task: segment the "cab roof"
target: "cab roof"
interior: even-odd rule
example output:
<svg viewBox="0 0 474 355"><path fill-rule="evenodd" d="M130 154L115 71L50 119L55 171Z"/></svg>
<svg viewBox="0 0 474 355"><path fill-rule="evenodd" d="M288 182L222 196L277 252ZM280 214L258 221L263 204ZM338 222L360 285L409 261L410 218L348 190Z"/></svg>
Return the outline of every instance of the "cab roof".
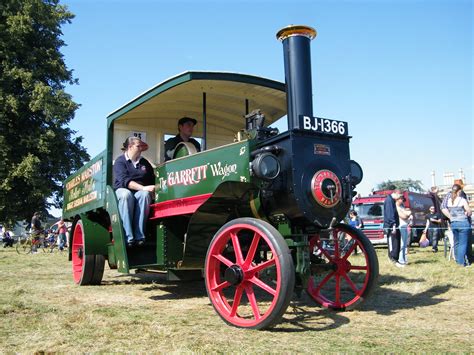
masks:
<svg viewBox="0 0 474 355"><path fill-rule="evenodd" d="M245 127L243 116L255 109L259 109L265 114L266 120L264 124L268 125L274 122L286 114L286 92L284 83L261 77L243 74L226 72L188 71L168 79L156 85L109 114L107 118L109 127L115 121L126 123L132 123L147 126L153 125L165 130L176 130L178 120L185 115L197 119L196 133L203 133L203 118L205 113L207 129L214 127L221 131L223 130L234 133Z"/></svg>

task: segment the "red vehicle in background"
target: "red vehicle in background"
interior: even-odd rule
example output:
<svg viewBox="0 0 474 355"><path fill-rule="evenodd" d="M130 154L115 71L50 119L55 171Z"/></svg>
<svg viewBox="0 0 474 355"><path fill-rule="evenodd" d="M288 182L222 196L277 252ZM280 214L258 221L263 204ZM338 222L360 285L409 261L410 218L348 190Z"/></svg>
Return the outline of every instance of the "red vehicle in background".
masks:
<svg viewBox="0 0 474 355"><path fill-rule="evenodd" d="M357 196L353 201L353 209L357 212L359 217L363 221L363 226L362 230L373 244L384 244L388 242L383 230L384 202L387 195L391 194L394 190L381 190L375 192L371 195L363 197ZM410 242L418 242L425 227L426 223L426 216L429 212L429 207L434 206L437 213L442 215L440 207L441 202L437 195L433 193L417 193L408 191L403 193L405 200L405 207L410 208L413 214L413 223L410 230Z"/></svg>

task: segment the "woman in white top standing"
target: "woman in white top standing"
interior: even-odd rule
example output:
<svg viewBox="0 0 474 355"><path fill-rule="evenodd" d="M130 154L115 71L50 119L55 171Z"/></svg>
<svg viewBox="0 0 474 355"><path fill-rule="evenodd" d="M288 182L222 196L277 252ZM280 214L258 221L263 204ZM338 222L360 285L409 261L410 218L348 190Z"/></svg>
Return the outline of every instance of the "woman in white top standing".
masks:
<svg viewBox="0 0 474 355"><path fill-rule="evenodd" d="M407 251L409 242L408 237L408 227L412 213L410 209L404 207L404 199L403 195L398 199L396 200L396 204L397 210L399 217L399 226L401 238L400 250L399 254L398 263L397 265L404 265L408 264L407 255Z"/></svg>
<svg viewBox="0 0 474 355"><path fill-rule="evenodd" d="M468 242L469 240L470 226L468 220L468 216L471 216L472 212L466 199L462 197L460 193L461 189L461 185L454 184L452 188L451 198L448 199L447 204L447 208L443 208L442 211L449 219L454 239L454 251L457 264L464 266L470 265L467 259L467 248L471 247Z"/></svg>

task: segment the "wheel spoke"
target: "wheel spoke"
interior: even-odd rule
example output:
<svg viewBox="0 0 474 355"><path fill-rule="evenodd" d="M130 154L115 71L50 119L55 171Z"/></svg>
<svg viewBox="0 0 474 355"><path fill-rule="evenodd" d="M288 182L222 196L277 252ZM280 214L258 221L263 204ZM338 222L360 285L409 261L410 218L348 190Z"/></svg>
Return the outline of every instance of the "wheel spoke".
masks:
<svg viewBox="0 0 474 355"><path fill-rule="evenodd" d="M224 257L222 254L216 254L211 256L213 257L228 267L232 266L233 264L233 262Z"/></svg>
<svg viewBox="0 0 474 355"><path fill-rule="evenodd" d="M341 285L341 283L340 276L341 275L337 274L335 276L335 283L336 281L335 290L335 300L336 304L340 304Z"/></svg>
<svg viewBox="0 0 474 355"><path fill-rule="evenodd" d="M332 271L320 282L318 286L315 290L317 292L319 292L321 289L330 279L335 273L336 272Z"/></svg>
<svg viewBox="0 0 474 355"><path fill-rule="evenodd" d="M247 285L245 288L246 294L251 306L251 307L255 320L259 320L261 317L260 311L258 306L257 302L253 289L250 285Z"/></svg>
<svg viewBox="0 0 474 355"><path fill-rule="evenodd" d="M223 290L223 289L228 287L232 285L227 281L225 281L217 285L211 289L212 291L219 292Z"/></svg>
<svg viewBox="0 0 474 355"><path fill-rule="evenodd" d="M328 252L322 245L322 243L320 239L318 238L316 242L316 244L319 249L322 253L328 260L332 260L334 258Z"/></svg>
<svg viewBox="0 0 474 355"><path fill-rule="evenodd" d="M239 240L237 235L235 232L231 232L231 238L234 251L236 258L236 264L241 265L244 263L243 256Z"/></svg>
<svg viewBox="0 0 474 355"><path fill-rule="evenodd" d="M253 238L244 263L242 268L246 269L251 265L252 261L255 256L256 251L260 240L260 235L259 235L255 233L254 234Z"/></svg>
<svg viewBox="0 0 474 355"><path fill-rule="evenodd" d="M270 259L253 267L250 266L247 270L253 272L251 273L256 273L261 271L267 268L276 264L276 262L274 258Z"/></svg>
<svg viewBox="0 0 474 355"><path fill-rule="evenodd" d="M350 270L361 270L368 271L368 265L362 266L351 265L349 269Z"/></svg>
<svg viewBox="0 0 474 355"><path fill-rule="evenodd" d="M255 276L248 280L252 283L259 287L273 296L277 295L276 294L276 290L271 287Z"/></svg>
<svg viewBox="0 0 474 355"><path fill-rule="evenodd" d="M333 231L334 249L334 256L337 260L338 259L340 258L339 247L339 243L338 234L336 230Z"/></svg>
<svg viewBox="0 0 474 355"><path fill-rule="evenodd" d="M353 243L349 250L346 253L343 257L344 260L347 260L348 258L354 251L357 246L357 243Z"/></svg>
<svg viewBox="0 0 474 355"><path fill-rule="evenodd" d="M343 276L346 281L351 288L353 290L355 294L360 295L360 291L349 277L347 274L343 274Z"/></svg>
<svg viewBox="0 0 474 355"><path fill-rule="evenodd" d="M232 306L230 313L231 318L232 317L236 316L238 307L239 307L241 300L241 299L243 292L243 288L244 287L240 286L236 288L236 289L233 301Z"/></svg>

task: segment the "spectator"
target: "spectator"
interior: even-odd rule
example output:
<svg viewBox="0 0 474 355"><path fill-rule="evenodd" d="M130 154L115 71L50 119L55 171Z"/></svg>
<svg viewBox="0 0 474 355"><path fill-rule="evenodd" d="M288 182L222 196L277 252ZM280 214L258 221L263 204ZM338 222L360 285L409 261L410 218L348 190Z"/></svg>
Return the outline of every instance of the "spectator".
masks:
<svg viewBox="0 0 474 355"><path fill-rule="evenodd" d="M42 227L40 219L40 214L39 212L35 212L31 220L31 224L30 222L31 228L31 233L38 234L42 231Z"/></svg>
<svg viewBox="0 0 474 355"><path fill-rule="evenodd" d="M348 224L353 227L359 229L363 228L363 225L361 220L359 216L358 218L358 214L356 211L352 210L351 210L349 214L349 222Z"/></svg>
<svg viewBox="0 0 474 355"><path fill-rule="evenodd" d="M63 218L62 217L59 221L52 225L50 229L52 229L55 225L57 226L58 240L58 244L59 250L61 250L62 251L66 245L66 226Z"/></svg>
<svg viewBox="0 0 474 355"><path fill-rule="evenodd" d="M405 200L403 196L400 196L396 201L396 206L399 217L400 242L400 250L398 259L398 263L403 266L408 264L407 255L408 246L409 242L408 235L408 228L412 214L411 210L409 208L405 208L404 204Z"/></svg>
<svg viewBox="0 0 474 355"><path fill-rule="evenodd" d="M442 216L438 213L435 212L435 207L431 206L429 209L429 213L426 217L426 225L424 231L428 237L429 241L432 246L432 252L438 252L438 242L441 238L441 232Z"/></svg>
<svg viewBox="0 0 474 355"><path fill-rule="evenodd" d="M30 226L30 231L34 240L34 242L32 248L32 253L36 253L37 251L37 243L35 243L39 240L40 236L39 234L43 231L40 219L40 214L39 212L35 212L31 220Z"/></svg>
<svg viewBox="0 0 474 355"><path fill-rule="evenodd" d="M468 258L468 248L472 247L468 244L470 237L471 229L468 220L472 213L472 212L466 199L462 196L461 192L462 190L460 184L454 184L451 191L451 195L442 211L449 219L454 239L454 252L456 261L459 265L464 266L470 265L470 261Z"/></svg>
<svg viewBox="0 0 474 355"><path fill-rule="evenodd" d="M470 263L474 262L473 261L472 252L473 237L472 234L472 217L468 216L469 231L468 232L468 241L467 256ZM467 196L463 190L463 188L464 184L462 179L456 179L455 181L454 179L454 184L459 186L462 188L459 192L460 196L467 200ZM442 210L447 208L447 205L448 201L452 196L452 191L451 191L447 193L442 202L441 207Z"/></svg>
<svg viewBox="0 0 474 355"><path fill-rule="evenodd" d="M400 239L399 220L399 216L397 210L395 201L400 198L402 194L400 190L397 189L387 196L384 202L384 230L387 238L388 248L388 256L390 261L395 265L399 267L403 267L398 261L400 250Z"/></svg>
<svg viewBox="0 0 474 355"><path fill-rule="evenodd" d="M13 247L14 241L12 236L11 236L9 231L5 228L5 230L3 234L3 244L4 248L9 247Z"/></svg>

